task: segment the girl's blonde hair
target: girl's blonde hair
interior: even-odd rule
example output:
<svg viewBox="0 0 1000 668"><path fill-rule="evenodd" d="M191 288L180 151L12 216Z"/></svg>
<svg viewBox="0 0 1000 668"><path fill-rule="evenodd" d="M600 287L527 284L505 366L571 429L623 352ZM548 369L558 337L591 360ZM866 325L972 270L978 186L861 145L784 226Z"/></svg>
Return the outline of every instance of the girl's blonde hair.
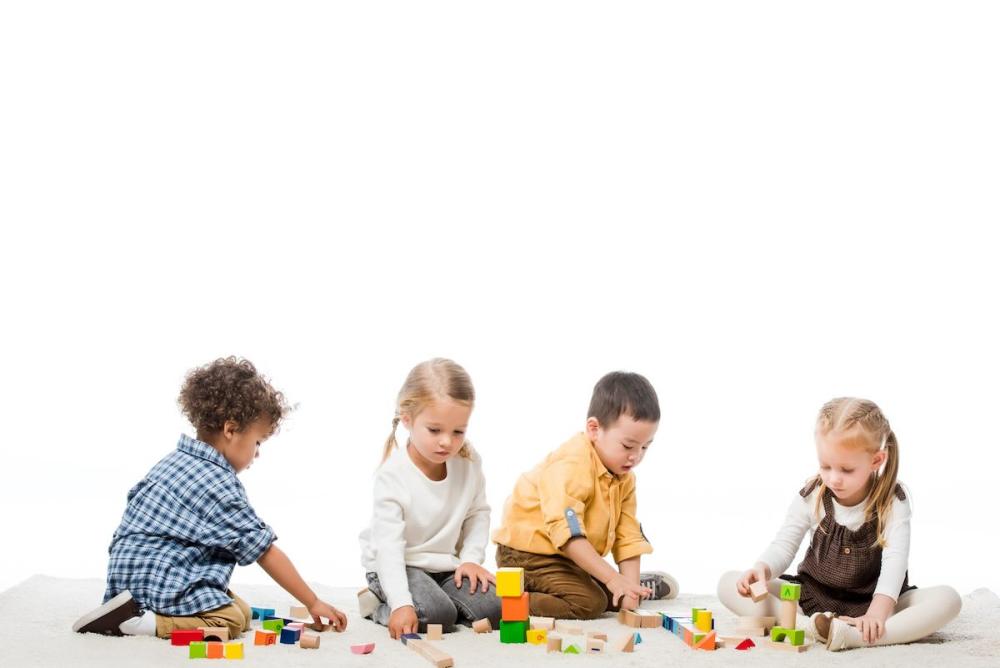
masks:
<svg viewBox="0 0 1000 668"><path fill-rule="evenodd" d="M865 521L877 516L877 534L876 545L886 547L885 524L896 493L899 456L897 439L881 409L873 402L865 399L845 397L830 400L821 409L817 418L816 434L825 434L836 431L842 433L859 429L867 438L867 451L873 454L885 450L886 459L881 471L875 472L865 509ZM822 501L827 489L818 474L813 480L819 487L815 512L818 519Z"/></svg>
<svg viewBox="0 0 1000 668"><path fill-rule="evenodd" d="M451 359L435 358L418 364L410 371L397 397L397 405L390 434L385 443L382 460L383 464L397 446L396 431L403 415L408 416L412 420L433 401L447 398L471 408L474 404L475 394L471 379L465 369ZM458 454L467 458L471 456L470 443L466 441Z"/></svg>

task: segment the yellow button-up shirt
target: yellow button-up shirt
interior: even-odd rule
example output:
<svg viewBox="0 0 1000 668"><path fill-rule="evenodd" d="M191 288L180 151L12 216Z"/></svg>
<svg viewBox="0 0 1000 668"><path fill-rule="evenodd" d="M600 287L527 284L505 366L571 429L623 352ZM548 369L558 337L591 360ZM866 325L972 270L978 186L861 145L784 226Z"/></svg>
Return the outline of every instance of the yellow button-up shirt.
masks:
<svg viewBox="0 0 1000 668"><path fill-rule="evenodd" d="M501 525L492 535L494 542L522 551L538 554L558 554L561 547L573 537L584 536L602 557L611 552L616 563L643 554L652 553L652 547L643 534L636 516L635 475L630 472L623 476L613 475L602 463L592 443L585 433L579 433L550 454L534 469L520 476L511 495L505 505Z"/></svg>

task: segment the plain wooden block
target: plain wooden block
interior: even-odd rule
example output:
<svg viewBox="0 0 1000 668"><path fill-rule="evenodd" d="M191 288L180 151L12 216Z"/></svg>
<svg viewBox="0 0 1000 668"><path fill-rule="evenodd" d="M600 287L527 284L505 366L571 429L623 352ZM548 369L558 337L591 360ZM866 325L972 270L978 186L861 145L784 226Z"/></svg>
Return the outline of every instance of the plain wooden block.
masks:
<svg viewBox="0 0 1000 668"><path fill-rule="evenodd" d="M616 649L622 652L630 653L634 651L635 637L635 633L629 633L621 638L615 643Z"/></svg>
<svg viewBox="0 0 1000 668"><path fill-rule="evenodd" d="M360 644L354 644L349 647L352 653L361 655L362 654L368 654L375 650L375 643L362 643Z"/></svg>
<svg viewBox="0 0 1000 668"><path fill-rule="evenodd" d="M587 653L603 653L605 650L606 642L602 640L592 638L587 640L586 645Z"/></svg>
<svg viewBox="0 0 1000 668"><path fill-rule="evenodd" d="M443 632L443 625L439 624L427 624L426 639L429 640L441 640Z"/></svg>
<svg viewBox="0 0 1000 668"><path fill-rule="evenodd" d="M798 604L796 600L781 600L780 604L778 626L789 629L795 629L796 623Z"/></svg>
<svg viewBox="0 0 1000 668"><path fill-rule="evenodd" d="M806 651L811 647L812 643L800 645L797 646L782 642L769 641L769 646L773 649L777 649L795 653Z"/></svg>
<svg viewBox="0 0 1000 668"><path fill-rule="evenodd" d="M233 641L235 642L230 642L224 643L224 659L244 659L244 647L242 642Z"/></svg>
<svg viewBox="0 0 1000 668"><path fill-rule="evenodd" d="M547 652L562 652L562 639L558 634L552 633L548 634L547 641Z"/></svg>
<svg viewBox="0 0 1000 668"><path fill-rule="evenodd" d="M214 641L217 642L227 642L230 640L228 627L200 627L200 629L204 635L204 639L208 642Z"/></svg>
<svg viewBox="0 0 1000 668"><path fill-rule="evenodd" d="M555 619L551 617L529 617L529 627L532 629L539 629L554 630Z"/></svg>
<svg viewBox="0 0 1000 668"><path fill-rule="evenodd" d="M619 623L635 628L640 628L642 625L642 617L634 612L627 610L620 610L618 616Z"/></svg>
<svg viewBox="0 0 1000 668"><path fill-rule="evenodd" d="M529 621L529 594L525 592L516 597L511 596L505 597L501 597L501 619L505 621Z"/></svg>
<svg viewBox="0 0 1000 668"><path fill-rule="evenodd" d="M767 598L768 594L769 594L766 582L758 581L750 584L750 597L755 602L760 602Z"/></svg>
<svg viewBox="0 0 1000 668"><path fill-rule="evenodd" d="M474 621L472 625L473 630L477 633L489 633L493 630L490 622L488 618L485 618Z"/></svg>
<svg viewBox="0 0 1000 668"><path fill-rule="evenodd" d="M657 613L646 611L639 611L638 613L641 619L641 628L654 628L661 627L663 623L663 616Z"/></svg>
<svg viewBox="0 0 1000 668"><path fill-rule="evenodd" d="M316 635L303 633L299 642L300 647L304 649L318 649L320 645L320 636Z"/></svg>
<svg viewBox="0 0 1000 668"><path fill-rule="evenodd" d="M421 655L437 668L449 668L455 665L452 657L425 640L412 640L407 643L407 647Z"/></svg>
<svg viewBox="0 0 1000 668"><path fill-rule="evenodd" d="M594 639L601 640L607 642L608 639L607 634L597 631L590 631L586 633L586 638L590 639Z"/></svg>
<svg viewBox="0 0 1000 668"><path fill-rule="evenodd" d="M582 627L576 626L572 622L564 620L558 620L555 624L555 629L561 633L567 635L583 635L583 631Z"/></svg>
<svg viewBox="0 0 1000 668"><path fill-rule="evenodd" d="M289 616L293 618L312 618L307 608L303 606L291 606Z"/></svg>
<svg viewBox="0 0 1000 668"><path fill-rule="evenodd" d="M524 568L499 568L496 573L496 594L500 597L520 597L524 592Z"/></svg>

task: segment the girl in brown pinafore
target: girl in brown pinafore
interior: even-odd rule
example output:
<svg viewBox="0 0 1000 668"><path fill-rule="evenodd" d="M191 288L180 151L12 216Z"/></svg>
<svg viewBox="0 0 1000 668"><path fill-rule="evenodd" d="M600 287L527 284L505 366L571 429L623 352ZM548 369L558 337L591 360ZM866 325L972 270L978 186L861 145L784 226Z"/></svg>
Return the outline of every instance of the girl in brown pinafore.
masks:
<svg viewBox="0 0 1000 668"><path fill-rule="evenodd" d="M826 403L819 413L815 434L820 472L796 495L782 528L753 568L742 573L733 571L721 576L717 593L724 606L740 616L776 616L780 603L777 597L782 582L800 582L801 592L796 626L832 650L913 642L936 631L960 613L961 599L951 586L919 588L909 585L907 569L911 510L907 493L897 481L899 458L897 439L879 407L869 400L842 397ZM812 532L810 545L796 575L773 576L786 571L808 530ZM757 604L750 599L750 585L766 581L769 595Z"/></svg>

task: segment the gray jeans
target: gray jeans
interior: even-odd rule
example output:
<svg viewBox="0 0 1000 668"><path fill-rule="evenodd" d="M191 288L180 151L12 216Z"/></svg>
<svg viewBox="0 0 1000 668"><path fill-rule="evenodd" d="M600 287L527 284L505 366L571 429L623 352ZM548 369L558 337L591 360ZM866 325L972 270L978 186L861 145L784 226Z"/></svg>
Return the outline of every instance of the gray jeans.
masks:
<svg viewBox="0 0 1000 668"><path fill-rule="evenodd" d="M453 572L429 573L417 568L406 567L409 588L418 620L420 633L426 633L427 624L442 624L444 632L454 632L456 623L468 625L479 619L488 618L493 628L498 629L501 612L500 600L496 594L495 585L491 583L487 592L482 592L480 584L474 594L469 592L469 578L463 578L461 589L455 586ZM370 571L367 575L369 588L381 602L372 615L370 619L386 627L391 613L376 573Z"/></svg>

